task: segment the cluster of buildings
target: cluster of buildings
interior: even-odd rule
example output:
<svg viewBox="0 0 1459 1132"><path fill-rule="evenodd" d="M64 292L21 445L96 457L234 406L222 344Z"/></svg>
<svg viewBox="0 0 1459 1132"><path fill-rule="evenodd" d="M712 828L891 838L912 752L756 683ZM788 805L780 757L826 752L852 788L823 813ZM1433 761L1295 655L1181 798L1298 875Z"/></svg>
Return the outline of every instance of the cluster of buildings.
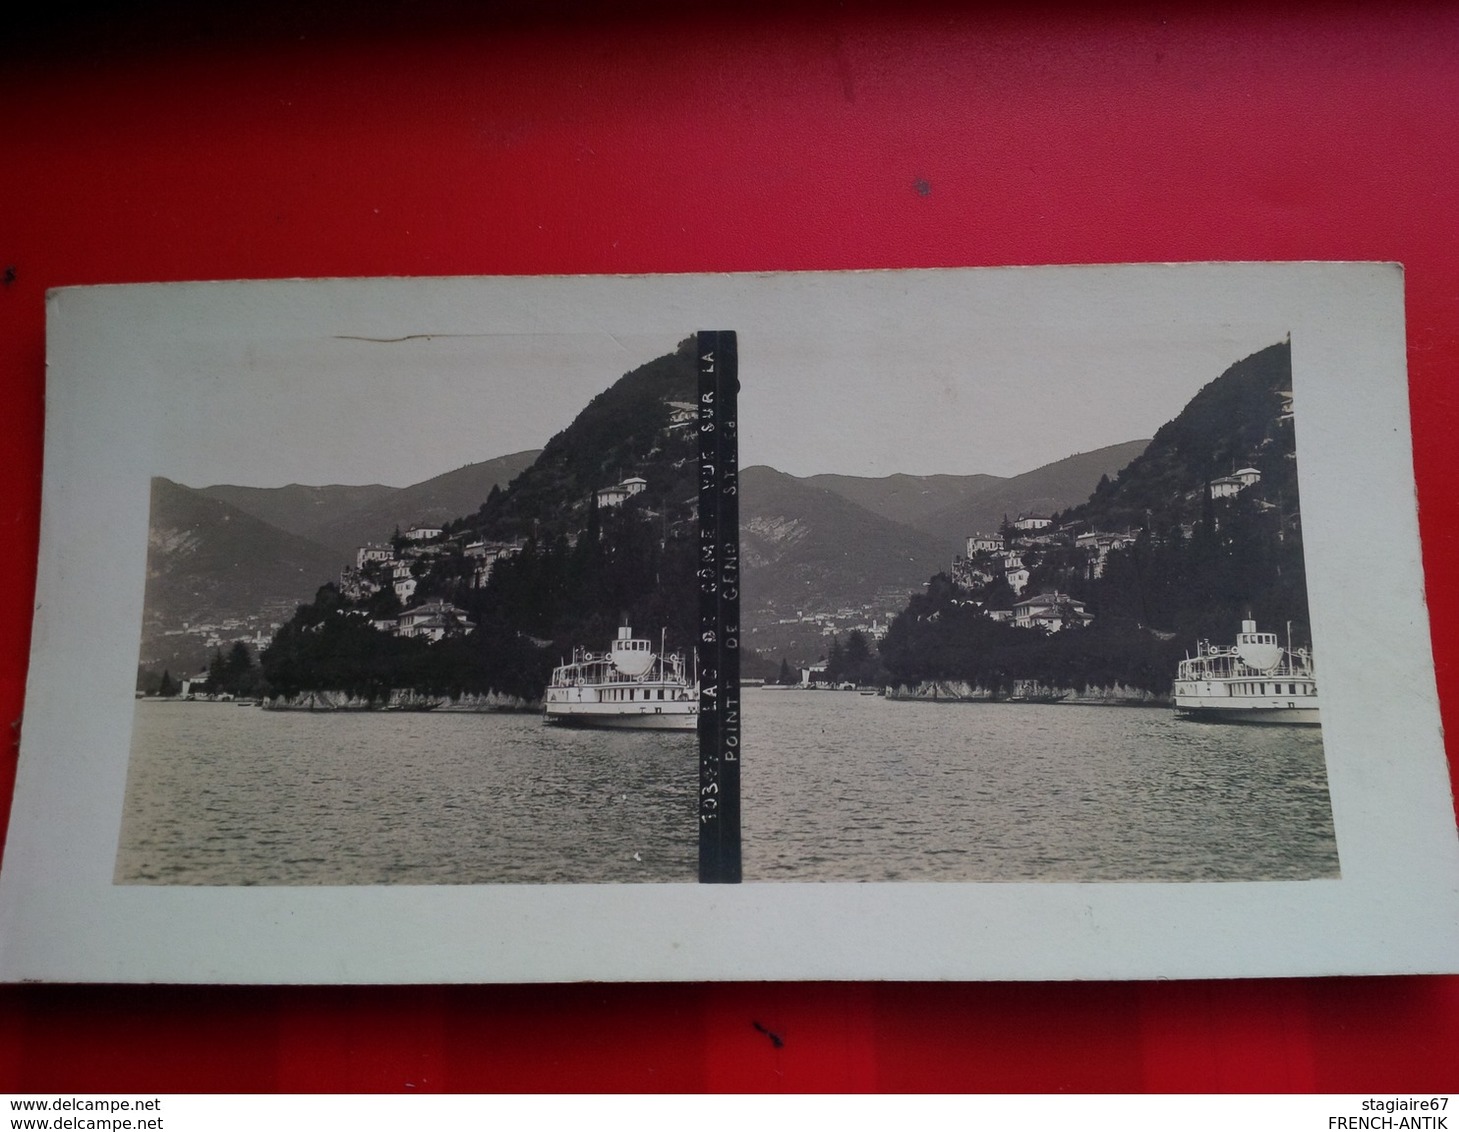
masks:
<svg viewBox="0 0 1459 1132"><path fill-rule="evenodd" d="M361 601L389 587L403 606L408 606L415 594L420 580L433 561L459 553L471 563L471 587L480 588L486 584L497 562L521 552L522 542L446 539L442 528L420 523L403 532L397 543L369 544L358 548L355 565L341 571L340 593L352 601ZM472 628L464 612L445 602L435 601L408 608L397 617L373 619L373 626L394 635L439 640L446 636L470 632Z"/></svg>
<svg viewBox="0 0 1459 1132"><path fill-rule="evenodd" d="M445 538L443 527L422 523L409 527L390 543L359 546L355 564L342 570L339 586L342 595L352 601L362 601L389 587L406 609L396 617L376 618L370 622L376 629L403 637L420 637L434 641L474 631L463 610L439 599L410 608L421 578L435 561L459 554L469 562L471 588L485 587L497 563L521 552L522 541L467 540L463 537ZM595 492L599 508L617 507L647 489L647 481L637 475ZM697 408L689 403L670 402L670 428L685 427L697 418Z"/></svg>
<svg viewBox="0 0 1459 1132"><path fill-rule="evenodd" d="M268 622L267 630L255 619L228 618L216 623L194 623L183 620L181 628L163 630L162 637L188 636L198 638L206 649L226 648L240 641L249 647L257 656L271 643L273 632L279 628L281 623L277 621Z"/></svg>
<svg viewBox="0 0 1459 1132"><path fill-rule="evenodd" d="M1053 548L1061 548L1061 564L1081 569L1086 579L1102 578L1110 553L1135 545L1137 532L1080 531L1078 522L1055 526L1051 516L1021 514L997 534L974 533L966 538L965 554L954 559L951 575L955 585L979 591L1001 577L1016 597L1022 598L1035 568ZM1013 604L1011 609L991 609L986 612L993 620L1008 621L1019 627L1039 627L1051 632L1093 619L1086 613L1083 604L1058 591L1035 594ZM1212 500L1235 498L1258 485L1263 477L1260 469L1247 466L1207 482L1206 491ZM1290 416L1290 393L1283 402ZM1193 528L1184 528L1188 537Z"/></svg>
<svg viewBox="0 0 1459 1132"><path fill-rule="evenodd" d="M998 534L976 533L966 538L965 555L955 558L951 573L953 583L971 590L980 590L1001 578L1018 600L1009 608L987 609L990 619L1011 623L1018 628L1039 628L1054 633L1066 627L1087 624L1091 619L1083 603L1057 590L1024 596L1034 569L1052 548L1060 548L1067 565L1070 549L1087 578L1101 577L1109 552L1133 545L1137 536L1132 532L1076 532L1073 526L1055 528L1052 517L1035 514L1021 514Z"/></svg>
<svg viewBox="0 0 1459 1132"><path fill-rule="evenodd" d="M1137 536L1132 532L1076 531L1074 524L1054 528L1051 516L1021 515L1008 526L1008 535L977 533L966 538L965 555L955 558L951 573L954 583L969 589L981 589L1001 577L1016 596L1021 596L1028 585L1032 569L1051 547L1073 548L1086 577L1095 578L1102 576L1109 553L1133 545Z"/></svg>
<svg viewBox="0 0 1459 1132"><path fill-rule="evenodd" d="M797 611L797 616L777 619L779 625L792 625L803 624L815 626L823 636L833 636L841 633L860 632L872 640L879 641L885 637L890 623L882 621L874 612L868 622L868 609L841 608L834 612L806 613Z"/></svg>

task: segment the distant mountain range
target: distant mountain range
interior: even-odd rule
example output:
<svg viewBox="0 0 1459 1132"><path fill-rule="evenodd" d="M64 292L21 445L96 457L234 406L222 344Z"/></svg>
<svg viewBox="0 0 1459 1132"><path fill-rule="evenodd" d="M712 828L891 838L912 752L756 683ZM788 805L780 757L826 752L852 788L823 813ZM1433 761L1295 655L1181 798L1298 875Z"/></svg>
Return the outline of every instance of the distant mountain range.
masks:
<svg viewBox="0 0 1459 1132"><path fill-rule="evenodd" d="M1149 441L1136 440L1078 454L1009 478L982 474L914 476L901 474L875 478L825 474L806 477L802 482L831 492L886 519L942 540L944 557L961 552L965 536L978 532L995 532L1005 516L1012 520L1022 513L1050 514L1085 501L1103 474L1112 477L1143 452Z"/></svg>
<svg viewBox="0 0 1459 1132"><path fill-rule="evenodd" d="M493 487L503 487L535 462L540 450L530 450L468 465L407 487L333 485L316 487L293 484L280 488L255 488L221 484L199 489L200 493L229 504L284 531L310 540L334 552L343 564L354 560L356 548L368 542L384 542L399 526L402 530L415 523L440 524L476 510L488 497Z"/></svg>
<svg viewBox="0 0 1459 1132"><path fill-rule="evenodd" d="M1071 456L1020 475L1001 480L962 500L955 501L925 516L917 526L951 539L956 553L962 553L964 536L977 532L995 533L1004 516L1014 520L1020 513L1049 515L1085 501L1102 476L1114 477L1145 450L1148 440L1135 440Z"/></svg>
<svg viewBox="0 0 1459 1132"><path fill-rule="evenodd" d="M926 524L929 516L977 498L981 493L1007 481L1002 477L981 474L965 475L948 474L921 476L898 474L875 478L830 474L821 474L804 478L805 484L828 490L855 504L892 521L936 534L942 533L942 527Z"/></svg>

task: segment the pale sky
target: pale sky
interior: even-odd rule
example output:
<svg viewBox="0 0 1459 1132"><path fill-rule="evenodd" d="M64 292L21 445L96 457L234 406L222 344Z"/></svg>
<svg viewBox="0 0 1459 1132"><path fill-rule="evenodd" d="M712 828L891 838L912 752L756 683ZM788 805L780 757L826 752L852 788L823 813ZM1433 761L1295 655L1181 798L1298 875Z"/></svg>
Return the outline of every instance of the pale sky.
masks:
<svg viewBox="0 0 1459 1132"><path fill-rule="evenodd" d="M1061 268L767 275L290 281L96 288L59 292L52 341L96 380L128 382L154 405L153 472L188 484L385 483L402 487L469 463L543 445L597 393L701 327L739 332L742 466L765 463L792 474L1017 474L1068 455L1151 435L1203 386L1240 358L1286 337L1288 322L1240 282L1256 265L1183 267Z"/></svg>

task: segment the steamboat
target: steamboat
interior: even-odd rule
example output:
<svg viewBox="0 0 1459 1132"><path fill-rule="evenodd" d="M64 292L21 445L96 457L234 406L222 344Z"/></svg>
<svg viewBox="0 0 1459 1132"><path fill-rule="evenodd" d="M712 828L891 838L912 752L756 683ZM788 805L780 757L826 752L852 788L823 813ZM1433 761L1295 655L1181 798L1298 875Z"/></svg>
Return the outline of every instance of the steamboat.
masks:
<svg viewBox="0 0 1459 1132"><path fill-rule="evenodd" d="M697 728L699 704L698 681L687 670L683 653L666 654L662 639L657 652L649 639L633 637L631 628L623 626L605 654L576 649L570 662L555 668L544 696L544 723L611 729L692 731Z"/></svg>
<svg viewBox="0 0 1459 1132"><path fill-rule="evenodd" d="M1317 686L1312 656L1306 648L1282 648L1275 633L1258 632L1254 620L1244 620L1234 646L1222 648L1205 641L1198 642L1196 655L1180 661L1173 691L1173 706L1179 718L1224 722L1316 725L1320 723Z"/></svg>

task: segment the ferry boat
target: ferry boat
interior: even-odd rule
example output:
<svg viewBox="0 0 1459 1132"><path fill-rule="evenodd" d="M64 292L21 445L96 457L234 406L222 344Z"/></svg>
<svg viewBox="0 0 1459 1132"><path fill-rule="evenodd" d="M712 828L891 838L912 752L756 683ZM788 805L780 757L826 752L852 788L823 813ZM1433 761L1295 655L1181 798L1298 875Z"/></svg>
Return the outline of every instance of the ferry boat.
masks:
<svg viewBox="0 0 1459 1132"><path fill-rule="evenodd" d="M1196 656L1180 661L1172 699L1178 717L1205 721L1316 725L1320 723L1318 694L1313 659L1307 649L1282 648L1275 633L1258 632L1254 620L1244 620L1235 645L1226 649L1201 640Z"/></svg>
<svg viewBox="0 0 1459 1132"><path fill-rule="evenodd" d="M696 680L687 672L683 654L665 654L662 642L656 652L650 640L633 637L631 628L623 626L605 654L576 649L570 662L555 668L544 696L544 723L615 729L694 731L698 726L699 690Z"/></svg>

